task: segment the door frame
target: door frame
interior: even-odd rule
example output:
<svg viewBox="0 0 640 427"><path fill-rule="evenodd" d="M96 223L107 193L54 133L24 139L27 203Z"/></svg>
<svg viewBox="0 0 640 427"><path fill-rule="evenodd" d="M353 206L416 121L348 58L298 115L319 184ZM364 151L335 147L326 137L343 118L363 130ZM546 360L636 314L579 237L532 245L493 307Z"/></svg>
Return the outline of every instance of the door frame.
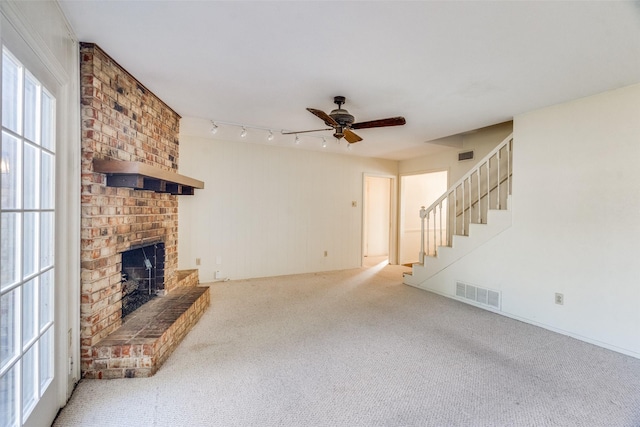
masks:
<svg viewBox="0 0 640 427"><path fill-rule="evenodd" d="M365 208L367 205L366 184L367 178L371 177L378 178L385 178L390 180L390 196L389 205L390 209L389 216L389 250L388 263L394 265L398 263L398 234L397 232L398 196L397 175L363 172L362 189L361 230L361 251L360 264L362 267L365 250Z"/></svg>
<svg viewBox="0 0 640 427"><path fill-rule="evenodd" d="M398 185L399 189L398 198L398 228L397 232L398 236L398 263L403 259L402 246L402 237L404 230L404 223L405 189L403 185L403 178L408 176L423 175L434 173L447 172L447 182L445 190L449 188L451 177L451 171L449 167L438 168L399 174L399 180ZM418 216L419 212L416 212L416 216Z"/></svg>
<svg viewBox="0 0 640 427"><path fill-rule="evenodd" d="M55 163L55 238L54 247L55 259L54 322L54 378L44 395L32 410L24 425L31 426L47 425L51 423L58 411L67 401L80 377L80 344L79 340L80 320L80 186L80 93L79 89L80 73L79 66L70 66L79 63L78 43L61 14L46 19L46 28L37 28L29 8L22 8L20 3L0 2L0 46L5 45L17 58L56 98L55 136L56 140ZM59 30L63 25L69 36L63 41L69 49L66 57L58 58L42 37ZM50 12L60 9L53 3L43 5Z"/></svg>

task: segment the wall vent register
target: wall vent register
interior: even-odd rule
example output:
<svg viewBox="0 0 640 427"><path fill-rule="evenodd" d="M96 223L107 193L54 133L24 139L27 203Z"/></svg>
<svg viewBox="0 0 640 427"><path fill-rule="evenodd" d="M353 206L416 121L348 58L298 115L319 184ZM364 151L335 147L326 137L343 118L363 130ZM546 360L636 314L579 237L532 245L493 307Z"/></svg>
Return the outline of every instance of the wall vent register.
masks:
<svg viewBox="0 0 640 427"><path fill-rule="evenodd" d="M472 150L473 151L459 152L458 155L458 161L472 160L474 157L474 151Z"/></svg>
<svg viewBox="0 0 640 427"><path fill-rule="evenodd" d="M464 300L471 301L500 310L501 308L501 296L500 292L464 283L464 282L456 281L456 296Z"/></svg>

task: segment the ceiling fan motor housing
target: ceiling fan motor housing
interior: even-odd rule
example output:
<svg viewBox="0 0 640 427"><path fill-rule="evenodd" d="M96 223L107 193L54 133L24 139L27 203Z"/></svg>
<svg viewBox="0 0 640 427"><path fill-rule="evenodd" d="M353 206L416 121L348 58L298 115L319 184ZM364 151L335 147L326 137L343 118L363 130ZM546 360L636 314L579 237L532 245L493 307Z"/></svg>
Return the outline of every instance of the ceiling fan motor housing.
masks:
<svg viewBox="0 0 640 427"><path fill-rule="evenodd" d="M342 109L342 104L344 104L347 99L343 96L334 96L334 103L338 105L338 108L331 111L329 115L332 118L342 127L349 127L355 120L354 116L349 113L346 109ZM337 133L342 135L341 129Z"/></svg>
<svg viewBox="0 0 640 427"><path fill-rule="evenodd" d="M347 127L351 125L355 120L354 116L350 114L347 110L339 108L340 109L335 109L331 111L329 115L339 124L343 127Z"/></svg>

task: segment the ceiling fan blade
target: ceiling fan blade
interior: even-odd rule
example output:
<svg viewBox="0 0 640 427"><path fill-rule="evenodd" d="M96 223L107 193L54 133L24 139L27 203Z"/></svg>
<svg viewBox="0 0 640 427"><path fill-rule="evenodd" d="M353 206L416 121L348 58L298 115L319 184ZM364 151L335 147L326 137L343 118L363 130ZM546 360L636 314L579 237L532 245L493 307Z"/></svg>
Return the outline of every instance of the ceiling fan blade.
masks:
<svg viewBox="0 0 640 427"><path fill-rule="evenodd" d="M363 140L362 139L362 138L350 130L348 129L344 129L343 134L344 134L344 138L350 143L355 143Z"/></svg>
<svg viewBox="0 0 640 427"><path fill-rule="evenodd" d="M404 117L399 116L397 117L389 118L356 123L352 124L351 127L353 129L361 129L381 127L397 126L406 124L406 121Z"/></svg>
<svg viewBox="0 0 640 427"><path fill-rule="evenodd" d="M333 130L333 128L325 128L323 129L310 130L291 132L281 132L282 135L287 135L303 133L316 132L320 131Z"/></svg>
<svg viewBox="0 0 640 427"><path fill-rule="evenodd" d="M324 112L320 110L311 108L307 108L307 110L324 121L328 126L338 126L338 124L334 119Z"/></svg>

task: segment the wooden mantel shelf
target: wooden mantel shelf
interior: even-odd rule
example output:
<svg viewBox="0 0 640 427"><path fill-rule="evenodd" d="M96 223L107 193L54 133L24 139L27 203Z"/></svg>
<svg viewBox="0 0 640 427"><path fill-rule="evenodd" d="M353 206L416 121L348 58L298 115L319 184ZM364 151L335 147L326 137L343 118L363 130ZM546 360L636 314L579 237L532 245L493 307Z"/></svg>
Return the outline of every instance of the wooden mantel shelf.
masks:
<svg viewBox="0 0 640 427"><path fill-rule="evenodd" d="M107 186L118 187L124 187L142 190L148 190L158 192L170 193L176 195L194 195L194 189L204 189L204 182L140 162L125 161L104 159L93 159L93 167L95 172L104 173L107 175Z"/></svg>

